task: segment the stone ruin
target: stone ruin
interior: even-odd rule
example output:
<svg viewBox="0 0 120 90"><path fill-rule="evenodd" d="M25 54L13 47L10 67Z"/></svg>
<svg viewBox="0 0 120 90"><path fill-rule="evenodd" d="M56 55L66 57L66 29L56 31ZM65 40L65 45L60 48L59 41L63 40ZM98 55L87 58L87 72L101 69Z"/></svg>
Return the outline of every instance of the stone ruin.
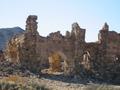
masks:
<svg viewBox="0 0 120 90"><path fill-rule="evenodd" d="M37 71L39 72L43 69L49 68L50 71L55 72L64 72L64 75L71 76L78 75L82 77L90 77L88 76L95 77L101 79L105 78L106 79L118 79L120 75L120 33L118 33L114 31L109 31L109 27L106 22L103 27L99 32L98 37L98 41L96 42L89 43L85 42L85 34L86 30L81 28L77 23L73 23L72 26L72 30L71 32L67 31L65 36L64 36L58 31L54 33L50 33L47 37L40 36L38 32L37 31L37 16L33 15L29 15L26 21L26 28L25 33L22 34L18 36L13 37L8 43L6 49L5 58L10 61L17 63L21 63L29 69L33 71Z"/></svg>

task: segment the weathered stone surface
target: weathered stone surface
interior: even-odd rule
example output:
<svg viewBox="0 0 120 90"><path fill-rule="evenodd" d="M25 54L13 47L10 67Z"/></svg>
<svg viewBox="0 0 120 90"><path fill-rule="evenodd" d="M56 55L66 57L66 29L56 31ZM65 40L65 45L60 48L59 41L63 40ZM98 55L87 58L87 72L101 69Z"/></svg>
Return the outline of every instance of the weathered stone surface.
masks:
<svg viewBox="0 0 120 90"><path fill-rule="evenodd" d="M4 55L4 53L1 49L0 51L0 62L5 60Z"/></svg>
<svg viewBox="0 0 120 90"><path fill-rule="evenodd" d="M49 36L45 37L40 36L37 31L37 24L36 19L37 21L37 16L31 15L27 17L26 26L26 30L24 34L13 38L9 41L8 46L6 50L6 55L8 59L14 62L21 62L21 63L34 71L38 68L37 72L38 71L45 68L49 68L51 71L55 72L62 71L63 69L64 74L70 76L80 75L82 77L92 77L102 79L100 80L106 79L110 80L111 79L117 79L114 77L119 77L120 73L120 69L119 71L120 65L120 34L116 32L112 31L109 31L109 27L106 22L103 27L100 31L98 37L98 42L89 43L85 42L85 29L80 28L80 26L76 23L72 24L72 31L70 32L67 31L65 36L63 36L60 32L60 31L53 33L52 32Z"/></svg>
<svg viewBox="0 0 120 90"><path fill-rule="evenodd" d="M32 16L32 15L28 17L26 23L27 24L26 27L26 32L23 34L19 36L13 37L9 42L7 46L6 53L6 59L8 59L10 61L17 62L15 63L20 63L24 66L25 66L29 69L33 71L35 71L38 64L40 67L40 61L38 61L37 56L38 58L37 51L37 46L38 40L37 42L39 35L37 31L37 24L36 19L37 21L37 16ZM39 70L40 68L38 67L37 69Z"/></svg>
<svg viewBox="0 0 120 90"><path fill-rule="evenodd" d="M60 53L54 52L52 53L51 54L48 58L49 60L50 68L49 69L54 72L58 72L62 71L62 67L61 69L62 66L61 61L62 63L61 59L62 59L60 55L58 54Z"/></svg>

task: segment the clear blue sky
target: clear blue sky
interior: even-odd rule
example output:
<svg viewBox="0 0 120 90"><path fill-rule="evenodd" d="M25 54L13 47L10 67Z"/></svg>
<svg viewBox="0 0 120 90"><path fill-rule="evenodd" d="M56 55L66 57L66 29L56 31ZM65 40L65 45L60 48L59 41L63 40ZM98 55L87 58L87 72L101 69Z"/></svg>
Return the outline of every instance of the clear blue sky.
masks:
<svg viewBox="0 0 120 90"><path fill-rule="evenodd" d="M38 17L38 30L40 34L41 35L45 36L49 34L50 32L61 31L62 34L65 34L65 31L71 31L71 24L74 22L78 22L81 28L85 28L86 30L86 41L95 41L97 40L97 36L99 31L105 22L107 22L109 25L110 26L110 30L114 30L120 33L120 0L1 0L0 3L0 28L12 27L19 26L24 29L25 27L25 22L28 15L37 15Z"/></svg>

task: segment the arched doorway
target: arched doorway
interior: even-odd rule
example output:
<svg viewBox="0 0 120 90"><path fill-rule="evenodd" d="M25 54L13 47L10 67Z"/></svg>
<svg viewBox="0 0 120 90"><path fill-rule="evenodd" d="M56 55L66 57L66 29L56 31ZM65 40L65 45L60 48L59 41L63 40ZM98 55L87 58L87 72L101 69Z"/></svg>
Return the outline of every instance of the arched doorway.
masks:
<svg viewBox="0 0 120 90"><path fill-rule="evenodd" d="M90 66L91 68L90 64L91 56L89 51L85 51L83 55L83 59L82 64L83 64L85 69L90 70Z"/></svg>
<svg viewBox="0 0 120 90"><path fill-rule="evenodd" d="M66 76L73 76L75 73L75 69L74 71L75 66L74 59L68 58L67 57L63 52L59 51L52 51L54 52L50 52L48 56L48 62L49 60L48 64L49 62L49 68L47 69L43 69L42 72L44 74L56 74L54 75L58 74L56 75L61 74L62 74Z"/></svg>
<svg viewBox="0 0 120 90"><path fill-rule="evenodd" d="M57 51L52 52L50 53L48 58L49 62L49 70L53 72L63 72L66 65L67 66L68 65L66 61L67 59L67 58L63 52Z"/></svg>

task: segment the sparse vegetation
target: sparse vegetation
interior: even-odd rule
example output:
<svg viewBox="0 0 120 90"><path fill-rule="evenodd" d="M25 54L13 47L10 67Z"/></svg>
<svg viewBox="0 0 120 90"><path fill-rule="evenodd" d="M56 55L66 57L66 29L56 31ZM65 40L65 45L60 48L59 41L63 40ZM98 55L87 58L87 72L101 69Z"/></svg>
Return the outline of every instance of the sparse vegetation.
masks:
<svg viewBox="0 0 120 90"><path fill-rule="evenodd" d="M4 78L0 80L0 90L47 90L49 89L45 88L45 86L40 84L34 81L37 79L33 78L35 79L26 78L28 77L23 77L16 75L12 75L8 77L4 77Z"/></svg>
<svg viewBox="0 0 120 90"><path fill-rule="evenodd" d="M49 90L43 86L42 86L35 84L26 85L22 84L18 84L11 82L1 82L0 85L0 90Z"/></svg>
<svg viewBox="0 0 120 90"><path fill-rule="evenodd" d="M86 85L85 90L120 90L120 87L118 86L110 85L104 84L100 84L102 85L91 85L87 87ZM84 90L84 89L83 88L83 90Z"/></svg>

